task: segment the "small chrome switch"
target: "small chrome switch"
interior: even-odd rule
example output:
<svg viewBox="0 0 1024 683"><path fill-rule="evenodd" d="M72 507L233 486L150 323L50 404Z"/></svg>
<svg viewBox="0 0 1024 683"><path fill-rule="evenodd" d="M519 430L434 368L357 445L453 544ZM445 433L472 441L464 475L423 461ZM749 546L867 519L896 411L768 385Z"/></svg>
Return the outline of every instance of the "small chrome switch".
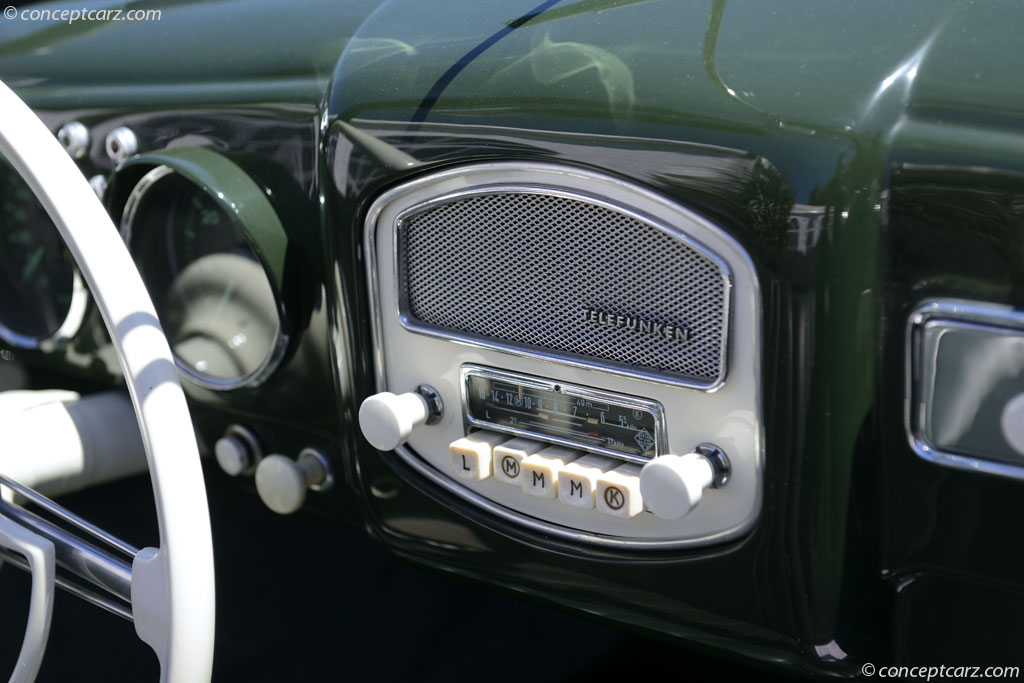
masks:
<svg viewBox="0 0 1024 683"><path fill-rule="evenodd" d="M105 140L105 150L109 159L115 163L119 163L134 155L138 150L138 143L136 135L130 128L122 126L114 129L107 136Z"/></svg>
<svg viewBox="0 0 1024 683"><path fill-rule="evenodd" d="M90 139L89 131L85 125L77 121L67 123L57 131L57 139L73 159L80 159L85 156L88 150Z"/></svg>

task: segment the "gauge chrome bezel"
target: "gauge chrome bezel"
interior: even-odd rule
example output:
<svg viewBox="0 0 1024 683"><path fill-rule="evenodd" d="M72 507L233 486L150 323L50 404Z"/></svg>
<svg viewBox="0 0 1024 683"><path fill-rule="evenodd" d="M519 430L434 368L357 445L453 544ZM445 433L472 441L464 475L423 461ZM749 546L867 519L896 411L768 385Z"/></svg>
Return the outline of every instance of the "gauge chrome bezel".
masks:
<svg viewBox="0 0 1024 683"><path fill-rule="evenodd" d="M206 375L187 364L172 350L172 354L180 374L193 384L214 391L229 391L245 388L254 388L266 382L280 366L288 347L289 337L285 329L286 317L280 294L267 277L275 300L275 307L278 317L278 323L271 349L257 369L238 378L221 379ZM136 183L125 202L120 224L120 233L131 254L135 258L131 240L134 229L134 221L143 202L160 183L173 176L178 176L204 193L210 194L206 188L167 165L158 165L150 170ZM229 211L224 211L249 246L254 256L266 272L266 267L245 226Z"/></svg>
<svg viewBox="0 0 1024 683"><path fill-rule="evenodd" d="M88 290L77 266L72 262L72 281L71 302L63 321L53 333L44 337L35 337L18 332L12 329L0 319L0 339L12 346L21 349L51 352L67 344L77 335L83 324L88 308L88 303L90 299ZM57 230L56 226L52 227Z"/></svg>
<svg viewBox="0 0 1024 683"><path fill-rule="evenodd" d="M68 311L63 321L56 331L47 337L34 337L17 332L0 321L0 339L12 346L23 349L51 352L70 342L77 334L81 328L88 308L89 296L88 290L77 267L73 266L71 300Z"/></svg>

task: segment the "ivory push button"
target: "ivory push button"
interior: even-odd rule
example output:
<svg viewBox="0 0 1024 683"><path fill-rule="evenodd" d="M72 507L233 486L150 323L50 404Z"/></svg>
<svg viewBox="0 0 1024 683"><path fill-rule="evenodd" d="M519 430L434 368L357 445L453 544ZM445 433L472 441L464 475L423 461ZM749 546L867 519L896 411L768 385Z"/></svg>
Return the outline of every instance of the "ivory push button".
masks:
<svg viewBox="0 0 1024 683"><path fill-rule="evenodd" d="M521 464L524 459L542 451L547 445L523 438L514 438L493 449L492 467L494 476L499 482L515 485L520 485L522 468Z"/></svg>
<svg viewBox="0 0 1024 683"><path fill-rule="evenodd" d="M571 505L592 510L595 506L595 493L598 479L607 470L611 469L621 462L612 458L591 454L574 461L558 472L558 497L561 502Z"/></svg>
<svg viewBox="0 0 1024 683"><path fill-rule="evenodd" d="M640 487L640 476L641 468L638 464L627 463L597 478L595 496L597 510L620 517L631 518L643 512L644 505Z"/></svg>
<svg viewBox="0 0 1024 683"><path fill-rule="evenodd" d="M481 481L490 477L492 473L492 466L493 448L507 440L507 436L496 432L478 431L451 443L449 447L451 471L455 475L461 478L476 481Z"/></svg>
<svg viewBox="0 0 1024 683"><path fill-rule="evenodd" d="M525 493L543 498L554 499L558 496L558 472L579 458L582 454L578 451L558 446L550 446L538 453L527 457L521 462L520 485Z"/></svg>

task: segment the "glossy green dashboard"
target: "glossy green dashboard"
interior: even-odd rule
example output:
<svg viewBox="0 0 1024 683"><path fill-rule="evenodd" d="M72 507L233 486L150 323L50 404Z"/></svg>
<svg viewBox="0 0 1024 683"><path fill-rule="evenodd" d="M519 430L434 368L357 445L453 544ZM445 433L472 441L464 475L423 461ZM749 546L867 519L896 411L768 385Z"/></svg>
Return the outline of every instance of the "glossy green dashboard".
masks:
<svg viewBox="0 0 1024 683"><path fill-rule="evenodd" d="M606 0L430 3L395 0L345 3L167 2L159 22L54 24L8 21L0 23L0 77L17 90L55 131L72 120L84 123L93 134L82 172L109 179L105 200L116 220L142 172L201 147L224 161L193 159L193 175L204 188L228 181L200 177L212 164L231 164L262 190L283 234L259 242L288 331L287 347L277 369L260 384L225 392L189 384L198 433L207 446L232 422L251 427L269 452L295 453L310 445L327 451L342 483L310 504L359 525L403 557L667 636L804 670L849 674L866 661L919 664L941 652L981 661L980 653L1005 653L1021 634L1022 581L1006 520L1013 517L1020 483L936 467L915 457L907 443L903 421L905 326L909 310L928 297L977 299L1024 308L1024 136L1024 53L1018 49L1022 18L1014 2L865 3L845 5ZM368 207L384 190L429 171L481 160L553 161L628 179L683 205L720 226L750 253L762 285L763 375L765 486L762 516L747 537L707 550L653 554L578 547L495 520L420 480L392 455L378 453L361 439L355 418L359 402L373 391L372 339L361 232ZM52 352L14 351L51 376L95 386L116 381L117 371L98 317L91 312L74 340ZM101 141L119 125L133 128L142 157L117 167L106 155Z"/></svg>

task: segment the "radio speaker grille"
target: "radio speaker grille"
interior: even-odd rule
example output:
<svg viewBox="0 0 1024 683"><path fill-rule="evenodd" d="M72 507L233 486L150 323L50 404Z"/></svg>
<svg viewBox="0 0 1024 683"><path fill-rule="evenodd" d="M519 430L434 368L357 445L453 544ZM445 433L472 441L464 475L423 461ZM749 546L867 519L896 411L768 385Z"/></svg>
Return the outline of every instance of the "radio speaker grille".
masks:
<svg viewBox="0 0 1024 683"><path fill-rule="evenodd" d="M482 341L659 375L669 374L699 385L712 385L725 374L723 350L728 327L728 279L719 261L688 242L642 219L581 199L532 191L474 194L407 214L398 225L399 310L407 324Z"/></svg>

